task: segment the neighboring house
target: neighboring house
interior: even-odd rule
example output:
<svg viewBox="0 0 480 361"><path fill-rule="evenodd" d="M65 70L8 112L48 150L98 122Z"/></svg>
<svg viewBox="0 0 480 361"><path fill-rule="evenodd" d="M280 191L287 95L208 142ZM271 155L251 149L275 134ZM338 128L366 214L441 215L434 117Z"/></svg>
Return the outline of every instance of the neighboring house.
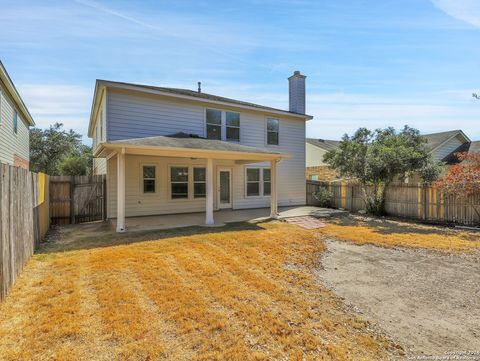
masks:
<svg viewBox="0 0 480 361"><path fill-rule="evenodd" d="M24 168L29 170L29 127L35 125L34 121L14 85L1 61L0 62L0 162Z"/></svg>
<svg viewBox="0 0 480 361"><path fill-rule="evenodd" d="M458 162L455 152L480 152L480 141L471 141L462 130L454 130L449 131L429 134L424 135L427 141L427 147L435 160L444 162L447 166ZM307 179L314 180L334 180L338 178L334 171L330 170L327 165L323 160L323 156L329 151L338 147L340 141L306 138L306 173ZM417 183L420 179L414 176L406 180L407 183Z"/></svg>
<svg viewBox="0 0 480 361"><path fill-rule="evenodd" d="M324 155L330 150L338 148L340 141L320 139L308 138L306 140L306 177L310 180L322 180L327 181L334 180L339 178L336 172L328 167L328 166L323 160Z"/></svg>
<svg viewBox="0 0 480 361"><path fill-rule="evenodd" d="M133 216L171 214L189 212L206 212L206 224L214 224L213 210L271 207L271 216L276 217L277 206L302 205L306 203L305 166L305 122L313 117L305 114L305 77L296 71L289 79L289 111L259 105L208 94L191 90L150 86L101 80L97 80L95 90L89 126L89 137L93 138L94 170L96 174L107 174L107 214L109 218L117 218L117 232L125 231L125 217Z"/></svg>

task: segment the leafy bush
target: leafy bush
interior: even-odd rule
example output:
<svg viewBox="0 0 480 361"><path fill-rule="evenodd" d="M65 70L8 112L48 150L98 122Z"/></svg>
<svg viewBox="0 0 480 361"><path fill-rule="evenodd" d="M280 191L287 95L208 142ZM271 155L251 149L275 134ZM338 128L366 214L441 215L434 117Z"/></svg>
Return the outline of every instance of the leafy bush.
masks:
<svg viewBox="0 0 480 361"><path fill-rule="evenodd" d="M319 202L319 206L324 207L331 207L332 203L333 195L333 193L329 191L326 187L320 187L318 191L313 193L313 197Z"/></svg>

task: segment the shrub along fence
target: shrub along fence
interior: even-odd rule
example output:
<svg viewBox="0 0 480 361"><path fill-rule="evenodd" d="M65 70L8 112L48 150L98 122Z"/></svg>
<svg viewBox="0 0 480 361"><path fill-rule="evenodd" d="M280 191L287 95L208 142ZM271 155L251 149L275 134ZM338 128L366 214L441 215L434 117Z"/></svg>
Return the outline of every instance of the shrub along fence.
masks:
<svg viewBox="0 0 480 361"><path fill-rule="evenodd" d="M393 184L387 189L386 196L385 210L388 215L434 223L442 223L466 225L480 225L480 219L474 209L473 205L480 207L480 194L471 196L467 199L460 199L451 195L447 195L437 188L400 183L401 184ZM333 208L342 208L354 212L366 209L362 194L362 189L360 185L352 182L338 181L329 182L313 181L307 180L307 204L312 205L319 205L319 202L313 197L313 193L318 191L319 187L325 187L333 194L332 205Z"/></svg>
<svg viewBox="0 0 480 361"><path fill-rule="evenodd" d="M4 299L8 291L31 256L50 226L49 209L49 181L47 175L33 173L23 169L0 163L0 301Z"/></svg>

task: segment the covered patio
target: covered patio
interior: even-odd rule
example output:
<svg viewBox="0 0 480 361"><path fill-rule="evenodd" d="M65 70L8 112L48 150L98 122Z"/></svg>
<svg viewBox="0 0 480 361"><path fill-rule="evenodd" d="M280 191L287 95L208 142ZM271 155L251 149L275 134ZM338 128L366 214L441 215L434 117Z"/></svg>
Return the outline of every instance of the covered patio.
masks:
<svg viewBox="0 0 480 361"><path fill-rule="evenodd" d="M173 228L197 226L205 226L205 213L201 212L196 213L176 214L151 216L131 217L126 217L126 228L130 231L143 231L169 229ZM229 223L254 221L252 222L257 222L271 218L271 210L268 208L259 208L255 209L229 210L220 210L214 212L215 222L209 226L223 226ZM276 219L283 219L293 217L313 216L319 218L325 218L333 216L345 214L345 211L309 206L296 206L292 207L279 207ZM117 225L116 219L112 219L111 224L115 229Z"/></svg>
<svg viewBox="0 0 480 361"><path fill-rule="evenodd" d="M263 217L278 218L278 200L277 173L278 163L284 158L288 158L288 155L261 148L247 146L236 143L202 138L181 133L170 136L161 136L113 141L101 144L96 152L95 157L104 157L108 160L116 158L116 215L114 223L117 232L124 232L131 227L139 227L143 224L147 228L152 227L156 229L177 227L202 224L212 226L234 221L243 221L252 218L251 214L252 210L242 211L225 210L214 212L215 208L214 196L215 170L215 162L222 161L229 161L235 164L268 163L271 171L270 187L270 209L257 212L255 217ZM126 172L132 171L126 168L125 158L129 155L136 156L148 156L196 160L202 160L205 165L205 212L177 215L172 214L164 215L160 217L145 216L128 218L126 223L125 197L126 191Z"/></svg>

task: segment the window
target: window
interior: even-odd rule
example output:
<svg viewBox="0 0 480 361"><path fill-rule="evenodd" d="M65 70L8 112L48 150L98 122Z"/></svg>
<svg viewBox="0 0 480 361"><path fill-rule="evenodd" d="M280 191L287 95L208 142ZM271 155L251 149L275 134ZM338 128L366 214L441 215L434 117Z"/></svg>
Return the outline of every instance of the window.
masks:
<svg viewBox="0 0 480 361"><path fill-rule="evenodd" d="M221 133L222 123L221 118L222 120L222 113L220 110L208 109L206 111L206 129L207 139L214 139L221 140L222 136Z"/></svg>
<svg viewBox="0 0 480 361"><path fill-rule="evenodd" d="M206 196L206 168L195 168L193 169L194 177L193 175L194 189L194 198L205 198Z"/></svg>
<svg viewBox="0 0 480 361"><path fill-rule="evenodd" d="M18 129L17 118L17 113L14 109L13 118L13 129L15 134L17 134Z"/></svg>
<svg viewBox="0 0 480 361"><path fill-rule="evenodd" d="M247 168L246 173L247 187L247 191L246 189L247 196L259 196L260 194L260 169L258 168Z"/></svg>
<svg viewBox="0 0 480 361"><path fill-rule="evenodd" d="M271 172L270 168L246 168L246 194L248 197L255 196L271 196Z"/></svg>
<svg viewBox="0 0 480 361"><path fill-rule="evenodd" d="M155 166L149 166L151 165L147 166L143 166L143 193L155 193L155 189L156 183L155 185L156 177L156 170Z"/></svg>
<svg viewBox="0 0 480 361"><path fill-rule="evenodd" d="M226 112L226 140L229 141L240 141L240 113L232 112Z"/></svg>
<svg viewBox="0 0 480 361"><path fill-rule="evenodd" d="M171 198L174 199L188 198L188 167L171 167L170 170L171 194Z"/></svg>
<svg viewBox="0 0 480 361"><path fill-rule="evenodd" d="M263 195L265 196L269 196L271 193L271 172L270 168L264 168L263 171Z"/></svg>
<svg viewBox="0 0 480 361"><path fill-rule="evenodd" d="M279 143L279 120L277 119L271 118L267 118L267 144L270 145L278 145Z"/></svg>
<svg viewBox="0 0 480 361"><path fill-rule="evenodd" d="M310 175L310 180L317 181L319 180L319 176L317 175Z"/></svg>

